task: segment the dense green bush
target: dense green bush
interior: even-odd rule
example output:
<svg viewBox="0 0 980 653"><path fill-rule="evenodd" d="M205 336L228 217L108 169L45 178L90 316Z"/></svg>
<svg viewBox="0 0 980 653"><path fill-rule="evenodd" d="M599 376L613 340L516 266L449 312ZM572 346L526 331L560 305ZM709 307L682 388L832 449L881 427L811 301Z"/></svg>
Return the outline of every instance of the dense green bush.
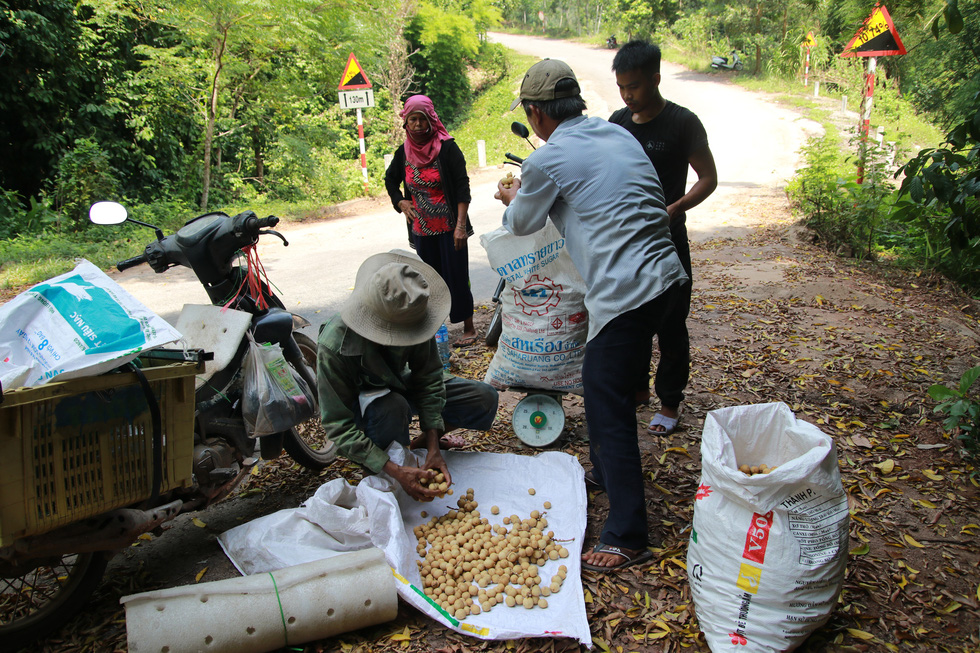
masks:
<svg viewBox="0 0 980 653"><path fill-rule="evenodd" d="M957 436L969 456L980 462L980 396L973 389L974 384L980 376L980 367L973 367L965 372L956 386L950 387L940 384L934 384L928 390L929 396L939 404L933 410L947 415L942 425L946 431ZM974 476L979 472L975 471L970 476Z"/></svg>
<svg viewBox="0 0 980 653"><path fill-rule="evenodd" d="M109 155L91 138L76 139L73 147L59 161L55 178L55 195L57 206L68 225L75 229L88 227L88 209L96 201L118 197L120 188L119 173L111 164Z"/></svg>
<svg viewBox="0 0 980 653"><path fill-rule="evenodd" d="M451 121L463 110L471 98L471 89L466 73L466 66L475 62L479 47L474 21L465 14L449 12L423 2L405 30L405 36L414 52L410 60L415 69L415 79L420 85L420 91L431 98L443 122Z"/></svg>
<svg viewBox="0 0 980 653"><path fill-rule="evenodd" d="M28 206L25 207L17 193L11 190L5 191L0 190L0 240L4 239L13 238L20 234L33 235L41 233L46 227L55 223L59 215L51 209L46 198L39 200L33 197L29 201Z"/></svg>

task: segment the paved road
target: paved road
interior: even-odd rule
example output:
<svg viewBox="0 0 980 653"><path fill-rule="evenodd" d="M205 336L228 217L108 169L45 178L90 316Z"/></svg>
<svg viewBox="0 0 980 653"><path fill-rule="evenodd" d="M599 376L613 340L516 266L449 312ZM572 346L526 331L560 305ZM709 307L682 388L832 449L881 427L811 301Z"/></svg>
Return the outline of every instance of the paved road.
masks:
<svg viewBox="0 0 980 653"><path fill-rule="evenodd" d="M702 75L664 62L662 88L665 96L697 112L705 124L719 168L720 187L707 202L688 215L692 240L739 235L753 223L753 206L761 197L777 195L800 163L797 152L814 125L801 120L795 113L727 82L723 75ZM307 317L316 327L333 315L350 292L359 263L372 253L407 247L404 223L385 203L365 201L347 205L356 216L305 225L282 225L291 246L285 248L278 240L268 239L260 248L260 256L267 271L288 308ZM533 37L493 34L491 38L513 49L536 56L565 59L577 73L591 114L605 118L622 105L610 68L614 51ZM206 294L189 271L175 268L160 276L143 266L115 276L117 281L158 314L174 323L183 303L207 303ZM471 170L473 202L470 209L474 222L486 232L499 225L503 207L492 198L500 170ZM470 240L471 281L476 301L483 304L491 296L497 280L477 237Z"/></svg>

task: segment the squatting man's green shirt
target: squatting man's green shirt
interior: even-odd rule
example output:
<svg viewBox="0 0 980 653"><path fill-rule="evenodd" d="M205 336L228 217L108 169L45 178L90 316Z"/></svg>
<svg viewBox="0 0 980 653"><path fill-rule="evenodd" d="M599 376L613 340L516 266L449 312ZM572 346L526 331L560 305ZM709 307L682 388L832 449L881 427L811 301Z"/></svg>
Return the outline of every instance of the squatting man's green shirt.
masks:
<svg viewBox="0 0 980 653"><path fill-rule="evenodd" d="M390 457L356 425L353 409L361 394L389 389L405 396L417 410L421 429L444 430L445 426L441 415L447 402L442 366L434 340L430 339L418 345L400 347L380 345L364 338L352 330L337 315L324 325L318 340L317 373L321 421L327 437L336 444L339 454L377 473L381 471Z"/></svg>

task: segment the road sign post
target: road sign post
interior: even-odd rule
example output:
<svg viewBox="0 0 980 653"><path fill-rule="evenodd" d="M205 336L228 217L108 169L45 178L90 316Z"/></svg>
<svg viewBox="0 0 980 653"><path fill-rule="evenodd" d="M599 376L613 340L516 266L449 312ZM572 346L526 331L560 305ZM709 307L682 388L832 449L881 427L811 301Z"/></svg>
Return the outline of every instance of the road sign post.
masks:
<svg viewBox="0 0 980 653"><path fill-rule="evenodd" d="M357 126L364 192L368 193L368 175L366 161L366 151L363 124L362 108L369 108L374 106L374 100L372 86L366 74L357 60L353 52L351 52L339 85L338 84L340 107L347 109L352 108L356 109Z"/></svg>
<svg viewBox="0 0 980 653"><path fill-rule="evenodd" d="M816 44L816 40L811 30L807 35L802 45L805 49L805 59L804 82L805 88L808 84L808 75L810 60L810 54L811 50Z"/></svg>
<svg viewBox="0 0 980 653"><path fill-rule="evenodd" d="M876 4L871 13L842 52L841 57L854 57L859 56L868 58L865 80L865 90L863 102L862 119L860 126L860 152L857 183L863 183L868 150L868 136L870 129L870 119L875 84L876 56L904 55L907 51L900 38L886 7L881 4Z"/></svg>

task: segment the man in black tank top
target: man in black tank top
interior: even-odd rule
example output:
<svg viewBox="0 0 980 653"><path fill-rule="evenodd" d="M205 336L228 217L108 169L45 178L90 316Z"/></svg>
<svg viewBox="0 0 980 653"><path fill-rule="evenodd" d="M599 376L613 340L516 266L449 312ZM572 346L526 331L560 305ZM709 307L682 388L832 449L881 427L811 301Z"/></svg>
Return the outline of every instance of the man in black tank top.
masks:
<svg viewBox="0 0 980 653"><path fill-rule="evenodd" d="M669 435L676 427L690 372L690 345L686 322L690 307L693 280L690 252L686 226L686 210L695 207L707 198L717 186L717 172L704 127L694 112L665 99L659 90L661 53L658 46L637 40L624 45L615 57L612 67L623 99L627 106L615 112L609 120L624 127L640 142L660 177L670 222L671 237L682 263L692 282L685 285L658 335L660 355L653 387L661 403L661 408L648 427L650 433ZM649 375L644 375L637 383L637 403L645 403L650 398ZM688 192L687 187L688 166L693 168L698 178ZM651 358L652 342L650 349L642 353Z"/></svg>

